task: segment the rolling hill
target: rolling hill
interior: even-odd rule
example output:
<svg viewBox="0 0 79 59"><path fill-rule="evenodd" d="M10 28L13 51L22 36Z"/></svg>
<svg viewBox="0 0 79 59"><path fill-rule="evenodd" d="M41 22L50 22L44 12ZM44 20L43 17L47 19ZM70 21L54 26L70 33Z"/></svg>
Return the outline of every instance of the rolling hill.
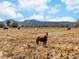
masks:
<svg viewBox="0 0 79 59"><path fill-rule="evenodd" d="M73 26L75 26L75 23L73 22L53 22L43 21L31 20L26 20L22 22L17 22L21 25L28 26L63 26L68 25L72 27Z"/></svg>

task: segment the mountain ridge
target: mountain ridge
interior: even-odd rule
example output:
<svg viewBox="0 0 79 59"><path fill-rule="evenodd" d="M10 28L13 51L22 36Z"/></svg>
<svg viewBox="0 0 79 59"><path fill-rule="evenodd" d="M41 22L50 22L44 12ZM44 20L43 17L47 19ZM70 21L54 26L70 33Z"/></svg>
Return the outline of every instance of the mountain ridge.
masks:
<svg viewBox="0 0 79 59"><path fill-rule="evenodd" d="M47 21L43 21L31 20L24 20L26 21L18 22L18 23L22 25L29 26L65 26L63 25L74 26L75 24L75 22L63 22L65 21L57 22L53 22Z"/></svg>
<svg viewBox="0 0 79 59"><path fill-rule="evenodd" d="M17 21L13 20L15 21L11 20L10 19L11 22L15 22L19 24L19 25L28 26L67 26L67 25L71 27L75 26L75 22L67 22L69 21L65 22L63 21L59 22L55 22L45 21L31 20L26 20L19 22L21 21ZM6 21L2 21L5 23L6 25Z"/></svg>

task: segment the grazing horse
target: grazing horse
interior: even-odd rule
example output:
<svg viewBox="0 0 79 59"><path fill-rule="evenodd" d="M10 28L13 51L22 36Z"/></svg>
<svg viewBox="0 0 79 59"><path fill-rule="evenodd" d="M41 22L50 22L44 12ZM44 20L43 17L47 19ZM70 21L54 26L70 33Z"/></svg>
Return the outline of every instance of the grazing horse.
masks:
<svg viewBox="0 0 79 59"><path fill-rule="evenodd" d="M45 46L46 47L48 35L48 33L47 31L45 35L41 37L42 36L38 36L36 40L37 46L39 44L39 40L41 42L43 42L43 46Z"/></svg>

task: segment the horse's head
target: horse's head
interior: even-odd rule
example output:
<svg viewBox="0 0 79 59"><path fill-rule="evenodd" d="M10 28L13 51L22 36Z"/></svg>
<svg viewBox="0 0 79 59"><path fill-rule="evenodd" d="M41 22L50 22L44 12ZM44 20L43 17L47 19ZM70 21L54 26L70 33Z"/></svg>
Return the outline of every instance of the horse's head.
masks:
<svg viewBox="0 0 79 59"><path fill-rule="evenodd" d="M46 36L48 37L48 32L46 32Z"/></svg>

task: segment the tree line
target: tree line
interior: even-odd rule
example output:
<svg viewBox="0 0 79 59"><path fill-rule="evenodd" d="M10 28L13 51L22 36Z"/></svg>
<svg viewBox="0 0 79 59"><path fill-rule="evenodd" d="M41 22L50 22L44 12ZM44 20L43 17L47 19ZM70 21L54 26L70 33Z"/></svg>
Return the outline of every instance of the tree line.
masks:
<svg viewBox="0 0 79 59"><path fill-rule="evenodd" d="M18 22L12 19L7 20L2 22L0 22L0 28L6 28L13 27L14 28L19 27L19 24L17 23Z"/></svg>

